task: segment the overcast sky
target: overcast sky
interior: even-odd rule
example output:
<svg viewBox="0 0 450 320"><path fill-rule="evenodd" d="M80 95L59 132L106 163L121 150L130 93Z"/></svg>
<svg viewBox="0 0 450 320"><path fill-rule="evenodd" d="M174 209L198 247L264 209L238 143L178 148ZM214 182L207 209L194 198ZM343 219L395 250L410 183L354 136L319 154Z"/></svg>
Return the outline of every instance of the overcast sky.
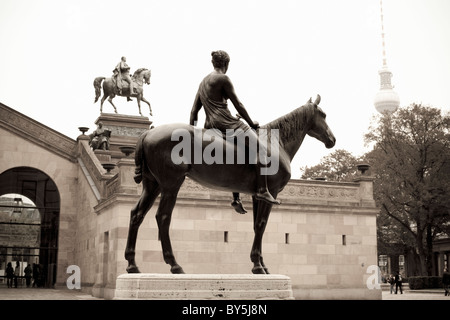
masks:
<svg viewBox="0 0 450 320"><path fill-rule="evenodd" d="M95 129L95 121L100 114L98 102L94 104L93 78L100 76L110 77L121 56L126 56L131 72L144 67L152 70L151 85L144 85L144 96L152 103L154 124L189 121L189 115L199 83L212 69L210 52L214 50L225 50L232 56L228 73L235 86L236 92L253 119L263 124L287 113L319 94L323 97L320 105L327 114L327 122L338 140L334 149L326 149L321 142L307 136L292 164L293 178L300 178L300 166L317 164L322 157L337 149L345 149L357 156L366 152L363 136L367 132L372 116L377 114L372 101L379 88L378 72L382 64L380 13L380 0L283 0L269 1L231 0L223 1L207 0L121 1L73 0L0 0L0 102L74 139L80 134L78 126L88 126L90 132ZM415 102L436 107L448 112L450 108L450 0L383 0L386 41L387 65L393 73L392 81L404 107ZM117 97L113 100L121 114L139 115L136 102L126 102L126 98ZM103 112L114 112L107 100ZM148 117L148 107L142 102L143 111ZM233 106L229 103L230 110L235 113Z"/></svg>

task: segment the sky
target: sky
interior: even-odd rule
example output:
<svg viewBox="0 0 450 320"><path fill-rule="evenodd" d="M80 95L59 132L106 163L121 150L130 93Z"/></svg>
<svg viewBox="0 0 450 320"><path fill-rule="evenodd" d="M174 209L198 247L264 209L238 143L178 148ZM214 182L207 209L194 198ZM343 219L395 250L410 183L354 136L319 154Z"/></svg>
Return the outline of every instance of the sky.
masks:
<svg viewBox="0 0 450 320"><path fill-rule="evenodd" d="M379 88L379 70L382 64L380 0L229 0L225 1L209 0L147 0L109 1L89 0L0 0L0 102L74 139L80 134L78 127L85 126L92 132L100 112L100 102L94 103L94 79L100 76L109 77L122 56L126 57L132 72L141 67L152 70L151 85L144 85L144 96L152 105L153 117L149 116L147 104L141 102L142 111L156 125L177 122L189 122L190 111L200 82L212 70L211 51L226 50L231 57L228 74L234 85L237 95L254 121L265 124L301 106L311 97L321 94L320 107L327 113L327 122L337 140L334 149L326 149L322 142L306 137L292 164L292 178L300 178L300 167L317 165L324 156L338 149L345 149L357 157L370 150L363 140L373 118L377 113L372 102ZM450 0L383 0L387 64L393 75L392 82L403 107L419 102L450 113ZM136 100L128 103L124 97L116 97L113 101L121 114L139 115ZM113 107L105 100L102 112L113 113ZM201 110L198 124L203 124L205 114ZM235 114L234 106L229 102L229 109Z"/></svg>

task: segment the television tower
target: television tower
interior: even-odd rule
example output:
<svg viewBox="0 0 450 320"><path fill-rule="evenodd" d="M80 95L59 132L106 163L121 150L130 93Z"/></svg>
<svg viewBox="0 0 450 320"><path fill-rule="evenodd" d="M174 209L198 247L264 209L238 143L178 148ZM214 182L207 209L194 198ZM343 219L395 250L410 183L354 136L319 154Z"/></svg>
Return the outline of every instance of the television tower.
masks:
<svg viewBox="0 0 450 320"><path fill-rule="evenodd" d="M381 20L381 29L382 47L383 61L382 68L378 72L380 76L380 89L376 95L374 99L374 104L377 111L381 113L386 112L392 113L392 112L396 111L400 104L400 100L398 94L393 90L393 86L391 83L392 74L389 70L387 66L386 58L385 37L383 15L382 0L380 0Z"/></svg>

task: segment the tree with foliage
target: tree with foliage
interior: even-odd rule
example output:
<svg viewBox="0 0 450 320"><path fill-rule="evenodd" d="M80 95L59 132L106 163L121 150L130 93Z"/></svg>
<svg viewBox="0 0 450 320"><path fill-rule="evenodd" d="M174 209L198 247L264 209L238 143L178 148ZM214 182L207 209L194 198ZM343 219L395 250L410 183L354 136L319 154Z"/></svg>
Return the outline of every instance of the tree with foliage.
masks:
<svg viewBox="0 0 450 320"><path fill-rule="evenodd" d="M311 167L301 167L300 169L303 173L301 177L303 179L309 179L324 178L331 181L351 181L356 175L357 169L356 165L360 162L360 158L355 157L348 151L342 149L338 149L322 158L319 164Z"/></svg>
<svg viewBox="0 0 450 320"><path fill-rule="evenodd" d="M408 107L399 109L392 114L386 113L380 116L376 124L365 137L367 143L374 143L374 149L365 156L365 160L370 163L375 174L374 187L375 198L381 210L378 220L379 241L383 246L387 246L391 243L403 244L406 248L414 248L410 251L420 262L415 273L421 275L432 275L433 240L441 234L445 233L449 234L450 214L450 115L443 115L439 109L413 104Z"/></svg>

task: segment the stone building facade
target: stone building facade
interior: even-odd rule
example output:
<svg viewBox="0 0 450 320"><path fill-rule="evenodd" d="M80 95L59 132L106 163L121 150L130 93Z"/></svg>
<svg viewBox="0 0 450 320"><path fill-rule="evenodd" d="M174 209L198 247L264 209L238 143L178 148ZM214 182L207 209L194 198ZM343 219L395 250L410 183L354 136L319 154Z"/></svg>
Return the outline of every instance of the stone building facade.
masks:
<svg viewBox="0 0 450 320"><path fill-rule="evenodd" d="M57 254L54 260L56 273L52 284L64 286L69 275L65 272L70 265L80 266L82 289L98 297L113 298L116 278L125 271L127 264L124 253L127 237L130 211L140 196L141 186L134 183L134 156L120 152L120 146L134 146L139 134L151 125L147 118L102 113L97 120L112 128L110 151L91 151L87 135L81 134L75 141L0 103L0 196L6 193L23 193L41 208L47 208L37 188L33 193L23 189L21 168L31 169L52 181L56 187L58 196L52 201L53 214L59 218L52 225L57 231ZM299 299L381 299L381 291L368 286L375 274L369 267L377 264L376 217L378 210L373 199L372 181L369 176L362 175L352 183L341 183L321 181L291 180L279 196L283 204L273 208L263 239L263 254L265 263L271 273L287 275L291 278L295 297ZM249 212L244 215L237 214L231 206L231 194L206 188L188 179L180 191L173 214L170 233L175 256L186 273L250 274L251 270L250 252L253 239L253 227L250 196L243 194L243 201ZM169 273L170 268L163 261L155 216L158 198L140 228L136 249L136 261L142 273ZM114 168L109 171L103 167L103 163L114 163Z"/></svg>

